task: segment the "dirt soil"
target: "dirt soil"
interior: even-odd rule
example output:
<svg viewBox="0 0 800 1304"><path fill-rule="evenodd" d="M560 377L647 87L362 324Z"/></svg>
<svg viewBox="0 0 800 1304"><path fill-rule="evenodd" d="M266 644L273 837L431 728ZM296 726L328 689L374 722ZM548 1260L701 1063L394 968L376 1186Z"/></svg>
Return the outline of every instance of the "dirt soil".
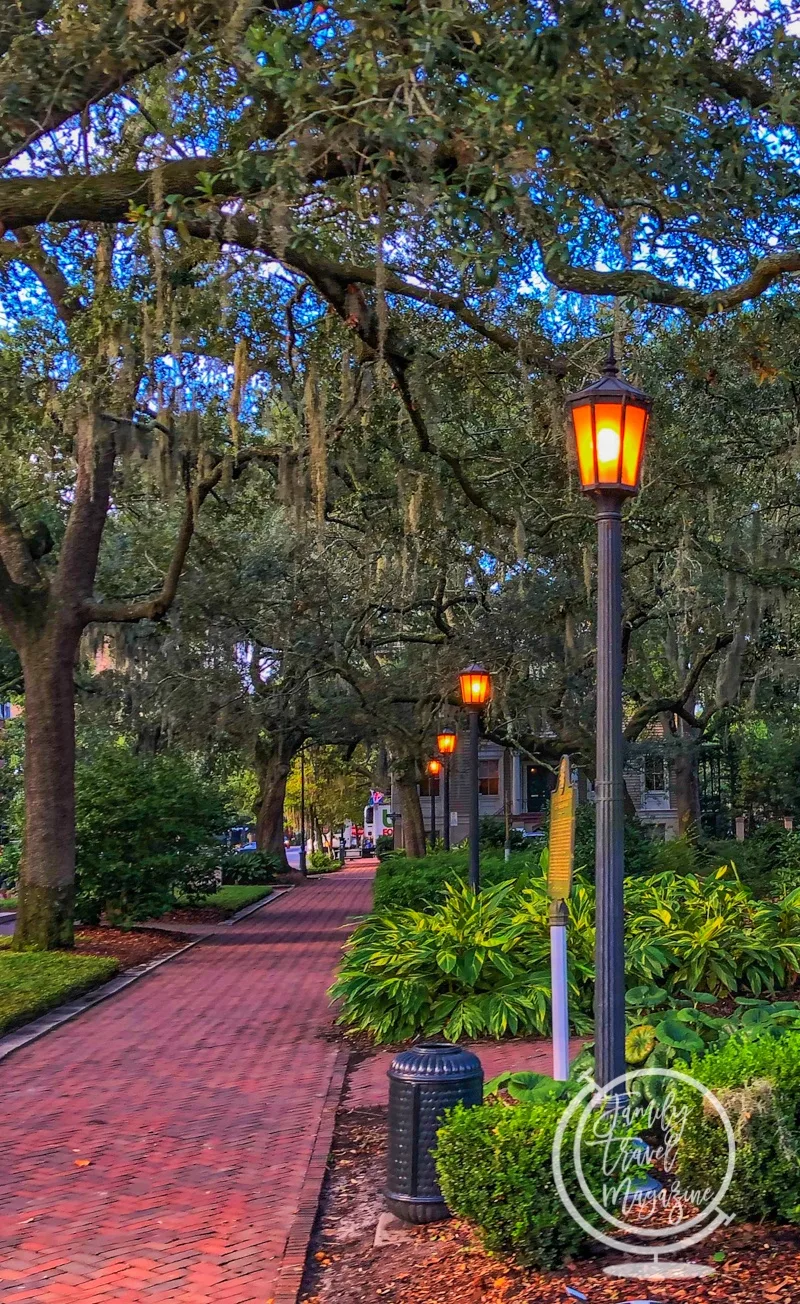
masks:
<svg viewBox="0 0 800 1304"><path fill-rule="evenodd" d="M175 951L186 944L188 939L185 935L158 930L125 930L108 926L80 926L75 933L75 952L84 954L111 956L118 960L123 970L143 964Z"/></svg>
<svg viewBox="0 0 800 1304"><path fill-rule="evenodd" d="M373 1246L376 1223L383 1207L380 1194L385 1178L386 1109L340 1111L317 1223L308 1256L300 1299L305 1304L368 1304L378 1300L393 1304L567 1304L584 1299L595 1304L800 1304L800 1229L740 1224L715 1235L700 1247L696 1260L715 1265L715 1276L681 1283L611 1280L600 1272L609 1256L580 1261L563 1272L539 1274L487 1253L468 1225L455 1219L425 1228L408 1228L401 1243L377 1249ZM714 1254L724 1255L723 1261L714 1261Z"/></svg>

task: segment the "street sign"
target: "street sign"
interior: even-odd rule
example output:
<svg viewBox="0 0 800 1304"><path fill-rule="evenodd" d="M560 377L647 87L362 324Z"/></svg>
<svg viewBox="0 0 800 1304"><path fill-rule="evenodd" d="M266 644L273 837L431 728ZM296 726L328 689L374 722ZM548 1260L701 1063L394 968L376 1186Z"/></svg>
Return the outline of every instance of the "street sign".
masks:
<svg viewBox="0 0 800 1304"><path fill-rule="evenodd" d="M563 756L561 761L557 786L551 797L548 879L548 894L552 901L563 901L569 897L572 884L575 836L576 791L571 781L569 757Z"/></svg>

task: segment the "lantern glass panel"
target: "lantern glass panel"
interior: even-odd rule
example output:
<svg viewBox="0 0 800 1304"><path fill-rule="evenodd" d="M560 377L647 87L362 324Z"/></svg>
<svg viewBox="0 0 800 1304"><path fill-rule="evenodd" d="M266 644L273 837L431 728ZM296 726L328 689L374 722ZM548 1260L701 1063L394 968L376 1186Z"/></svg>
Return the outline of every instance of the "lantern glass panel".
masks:
<svg viewBox="0 0 800 1304"><path fill-rule="evenodd" d="M462 700L466 706L482 706L489 700L490 692L490 677L486 672L478 671L465 671L460 677Z"/></svg>
<svg viewBox="0 0 800 1304"><path fill-rule="evenodd" d="M590 403L573 409L573 421L575 433L579 466L579 472L582 485L587 486L595 483L596 479L594 463L594 445L592 427L592 411Z"/></svg>
<svg viewBox="0 0 800 1304"><path fill-rule="evenodd" d="M453 732L446 731L441 733L437 736L437 745L440 752L445 755L449 755L455 753L456 743L456 734Z"/></svg>
<svg viewBox="0 0 800 1304"><path fill-rule="evenodd" d="M629 404L626 409L622 471L622 484L635 489L638 484L642 458L647 413L644 408Z"/></svg>
<svg viewBox="0 0 800 1304"><path fill-rule="evenodd" d="M597 403L595 407L595 429L598 482L602 484L617 484L620 479L620 465L622 449L622 403Z"/></svg>

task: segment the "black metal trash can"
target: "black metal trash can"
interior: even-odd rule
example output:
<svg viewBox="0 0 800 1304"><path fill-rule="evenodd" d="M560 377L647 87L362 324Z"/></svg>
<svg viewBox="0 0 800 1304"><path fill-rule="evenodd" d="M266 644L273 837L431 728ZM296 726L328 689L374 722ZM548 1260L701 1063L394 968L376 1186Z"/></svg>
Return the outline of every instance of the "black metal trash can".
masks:
<svg viewBox="0 0 800 1304"><path fill-rule="evenodd" d="M437 1129L446 1110L460 1101L469 1106L481 1104L483 1095L483 1071L479 1058L471 1052L451 1043L440 1041L421 1044L396 1055L389 1069L389 1138L387 1206L396 1216L410 1223L428 1223L448 1218L449 1212L440 1190L431 1148L435 1146Z"/></svg>

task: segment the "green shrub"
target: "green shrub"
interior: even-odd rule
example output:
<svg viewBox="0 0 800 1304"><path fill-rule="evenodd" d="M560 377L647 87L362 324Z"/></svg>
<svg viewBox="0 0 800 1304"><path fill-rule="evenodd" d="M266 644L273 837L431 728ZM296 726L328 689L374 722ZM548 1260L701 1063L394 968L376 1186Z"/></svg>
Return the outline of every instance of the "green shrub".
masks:
<svg viewBox="0 0 800 1304"><path fill-rule="evenodd" d="M310 871L318 874L332 872L340 868L340 863L338 859L330 856L327 852L320 850L314 850L308 857L308 867Z"/></svg>
<svg viewBox="0 0 800 1304"><path fill-rule="evenodd" d="M271 894L271 889L264 885L229 884L199 899L196 904L217 909L228 915L232 915L258 901L266 900Z"/></svg>
<svg viewBox="0 0 800 1304"><path fill-rule="evenodd" d="M416 1034L444 1033L449 1039L522 1033L544 1033L548 1030L549 978L549 928L532 928L530 916L521 909L513 881L485 889L478 897L466 886L446 886L443 901L431 912L400 908L369 918L345 945L345 956L331 994L344 1002L339 1020L384 1042L403 1040ZM581 1023L580 1010L576 1007L576 1022Z"/></svg>
<svg viewBox="0 0 800 1304"><path fill-rule="evenodd" d="M654 871L660 844L654 841L641 823L636 819L627 818L624 825L624 852L626 873L631 877L650 874ZM584 803L578 807L576 818L575 866L583 870L586 876L593 879L595 866L595 806L591 803Z"/></svg>
<svg viewBox="0 0 800 1304"><path fill-rule="evenodd" d="M504 818L493 816L487 816L480 820L479 838L481 847L490 849L505 848L505 822ZM528 842L522 830L511 828L510 833L510 847L512 851L519 851L527 848Z"/></svg>
<svg viewBox="0 0 800 1304"><path fill-rule="evenodd" d="M382 834L376 839L375 850L376 856L381 860L394 853L394 834Z"/></svg>
<svg viewBox="0 0 800 1304"><path fill-rule="evenodd" d="M451 1211L477 1225L488 1250L513 1255L520 1263L542 1269L554 1269L587 1248L590 1238L573 1220L558 1196L552 1170L552 1144L564 1107L563 1099L535 1104L521 1104L513 1108L497 1103L470 1108L455 1107L439 1131L435 1158L443 1194ZM588 1185L596 1192L603 1189L602 1147L584 1147L583 1166ZM562 1154L570 1155L575 1128L568 1128ZM581 1202L579 1206L589 1222L600 1221L589 1206ZM565 1166L565 1180L577 1204L577 1181L573 1187Z"/></svg>
<svg viewBox="0 0 800 1304"><path fill-rule="evenodd" d="M359 926L348 943L333 993L343 1001L340 1021L384 1042L443 1032L449 1037L549 1032L549 905L544 872L527 869L519 878L486 888L477 899L465 885L429 880L427 888L416 867L402 886L424 905L426 890L438 899L426 909L378 905L374 914ZM785 986L800 972L800 891L775 904L756 900L730 869L721 868L714 877L668 874L626 880L626 972L629 988L654 986L672 1001L685 991L709 994L711 1000L739 991L757 997ZM595 926L595 892L593 883L578 875L568 904L572 1023L578 1031L590 1026L593 997ZM382 868L391 884L395 871L389 861ZM695 1048L688 1027L683 1035L690 1051ZM396 901L398 892L383 893Z"/></svg>
<svg viewBox="0 0 800 1304"><path fill-rule="evenodd" d="M711 841L701 844L698 850L698 868L712 871L721 863L734 863L741 878L759 897L774 897L787 893L800 885L800 832L788 832L782 825L764 824L742 842L730 839Z"/></svg>
<svg viewBox="0 0 800 1304"><path fill-rule="evenodd" d="M112 977L119 969L118 961L110 957L78 955L68 952L14 952L9 949L11 939L2 938L0 942L0 1033L36 1018L47 1010L67 1001Z"/></svg>
<svg viewBox="0 0 800 1304"><path fill-rule="evenodd" d="M177 895L191 899L215 889L213 870L206 853L225 824L225 813L214 789L201 780L187 759L177 753L143 757L122 741L104 746L79 762L76 773L77 893L76 914L85 923L97 922L103 913L116 922L139 920L159 915L173 903Z"/></svg>
<svg viewBox="0 0 800 1304"><path fill-rule="evenodd" d="M434 851L420 859L408 860L402 851L384 858L376 873L374 892L374 911L381 911L394 907L416 907L435 904L443 899L447 884L467 883L468 877L468 852L465 848L449 852ZM508 862L502 854L484 854L481 858L481 877L483 886L493 886L501 882L539 872L539 853L530 850L525 854L514 853Z"/></svg>
<svg viewBox="0 0 800 1304"><path fill-rule="evenodd" d="M722 1202L725 1210L749 1219L783 1218L794 1223L800 1221L800 1033L786 1033L777 1044L770 1036L744 1041L734 1037L720 1049L693 1062L692 1074L715 1093L731 1119L737 1144L736 1163L732 1186ZM719 1187L729 1158L726 1134L716 1114L705 1108L697 1091L679 1085L675 1098L687 1113L678 1148L678 1175L684 1188Z"/></svg>
<svg viewBox="0 0 800 1304"><path fill-rule="evenodd" d="M210 864L221 872L223 885L254 884L267 884L273 882L277 874L286 872L286 862L279 856L273 853L255 850L243 852L211 853Z"/></svg>

